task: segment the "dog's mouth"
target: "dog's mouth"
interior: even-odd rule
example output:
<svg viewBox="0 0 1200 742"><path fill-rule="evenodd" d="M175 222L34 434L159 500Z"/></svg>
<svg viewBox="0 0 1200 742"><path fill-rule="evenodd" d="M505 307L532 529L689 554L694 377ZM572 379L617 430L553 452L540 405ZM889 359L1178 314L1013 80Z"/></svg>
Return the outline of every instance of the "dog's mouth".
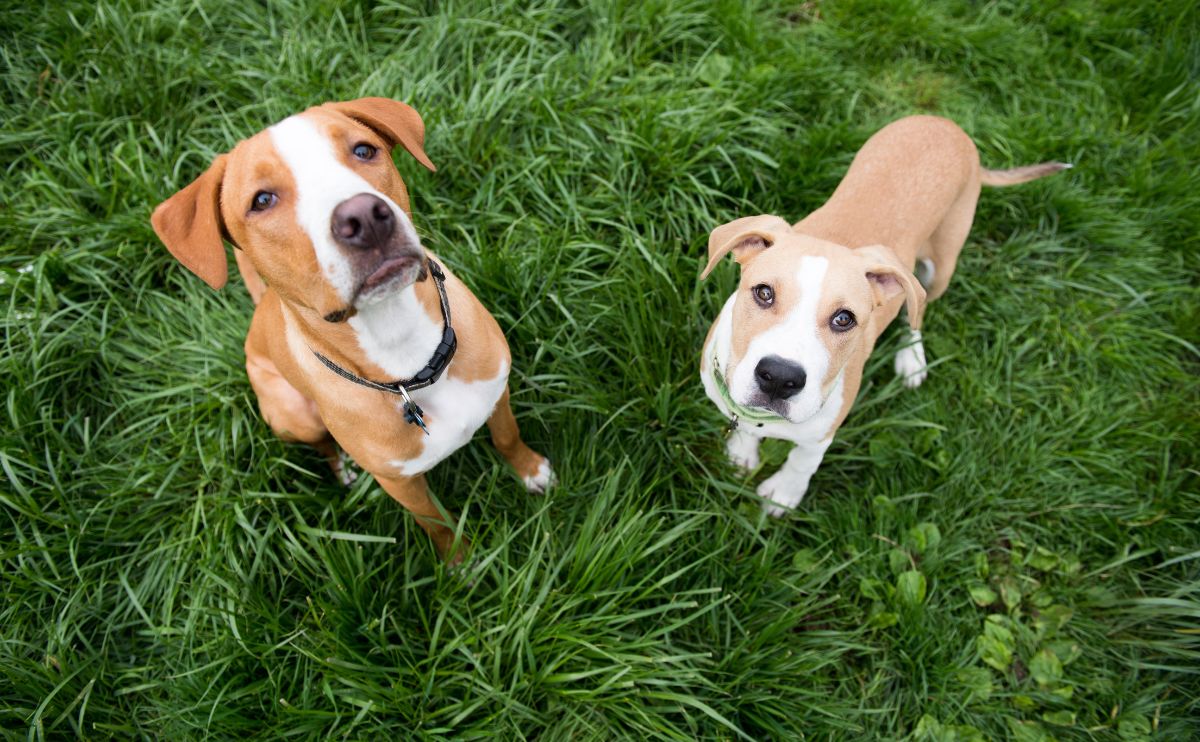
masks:
<svg viewBox="0 0 1200 742"><path fill-rule="evenodd" d="M384 259L364 278L354 293L352 304L388 289L392 289L409 285L421 279L425 271L424 261L420 255L413 253L405 254Z"/></svg>

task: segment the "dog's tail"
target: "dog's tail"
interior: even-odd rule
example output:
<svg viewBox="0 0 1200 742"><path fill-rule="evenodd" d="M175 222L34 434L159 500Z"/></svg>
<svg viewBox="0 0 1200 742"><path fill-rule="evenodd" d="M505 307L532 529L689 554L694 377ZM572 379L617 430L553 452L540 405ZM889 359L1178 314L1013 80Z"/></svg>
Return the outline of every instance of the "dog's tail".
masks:
<svg viewBox="0 0 1200 742"><path fill-rule="evenodd" d="M1003 170L994 170L982 169L981 183L987 186L1000 187L1020 184L1044 177L1074 167L1071 163L1051 162L1042 163Z"/></svg>

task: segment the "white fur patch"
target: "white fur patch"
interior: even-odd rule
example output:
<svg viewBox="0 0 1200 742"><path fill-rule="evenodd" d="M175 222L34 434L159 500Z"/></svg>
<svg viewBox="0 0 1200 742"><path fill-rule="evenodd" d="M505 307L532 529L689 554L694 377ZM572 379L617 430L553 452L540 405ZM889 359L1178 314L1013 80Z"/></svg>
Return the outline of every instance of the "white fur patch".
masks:
<svg viewBox="0 0 1200 742"><path fill-rule="evenodd" d="M922 258L917 261L917 268L916 273L918 280L925 289L929 289L936 275L936 266L932 259L926 258Z"/></svg>
<svg viewBox="0 0 1200 742"><path fill-rule="evenodd" d="M908 344L896 353L894 364L896 373L900 376L905 387L914 388L920 386L927 376L927 365L920 331L909 329L909 335Z"/></svg>
<svg viewBox="0 0 1200 742"><path fill-rule="evenodd" d="M763 505L770 516L777 517L784 515L796 507L804 497L811 477L819 466L832 439L809 445L799 444L792 449L785 464L773 475L759 484L756 494L768 501Z"/></svg>
<svg viewBox="0 0 1200 742"><path fill-rule="evenodd" d="M535 475L523 477L523 482L527 491L535 493L543 493L555 485L557 480L554 472L548 460L543 459Z"/></svg>
<svg viewBox="0 0 1200 742"><path fill-rule="evenodd" d="M332 213L337 206L348 198L363 193L372 194L384 200L391 208L399 228L407 232L412 244L419 244L415 230L403 209L339 160L334 149L334 143L309 119L300 114L288 118L269 129L273 145L291 172L297 188L296 216L299 223L313 244L317 260L327 280L344 301L349 301L354 290L352 269L333 239L331 229Z"/></svg>
<svg viewBox="0 0 1200 742"><path fill-rule="evenodd" d="M761 439L745 431L744 426L732 431L726 443L726 452L731 463L738 468L746 472L752 471L758 467L760 462L759 451Z"/></svg>
<svg viewBox="0 0 1200 742"><path fill-rule="evenodd" d="M417 298L415 288L411 285L397 291L385 292L381 299L360 308L357 314L349 319L348 323L355 331L359 345L369 360L384 370L390 379L410 378L424 367L442 340L443 322L440 313L432 318Z"/></svg>
<svg viewBox="0 0 1200 742"><path fill-rule="evenodd" d="M429 433L424 439L424 449L416 458L406 460L400 459L389 462L404 476L411 476L428 471L459 448L466 444L491 415L506 386L509 369L508 364L503 364L498 375L488 381L466 382L444 376L435 384L411 393L412 398L423 410ZM396 404L402 408L402 401Z"/></svg>
<svg viewBox="0 0 1200 742"><path fill-rule="evenodd" d="M830 353L817 333L817 313L828 263L825 257L804 256L800 259L796 277L796 285L800 293L800 301L783 320L752 339L745 355L734 369L730 379L730 393L736 403L747 405L752 396L759 393L754 371L759 361L766 356L776 356L795 363L804 369L808 381L805 388L785 403L786 418L801 423L816 414L823 404L828 390L822 389L822 381L829 369Z"/></svg>

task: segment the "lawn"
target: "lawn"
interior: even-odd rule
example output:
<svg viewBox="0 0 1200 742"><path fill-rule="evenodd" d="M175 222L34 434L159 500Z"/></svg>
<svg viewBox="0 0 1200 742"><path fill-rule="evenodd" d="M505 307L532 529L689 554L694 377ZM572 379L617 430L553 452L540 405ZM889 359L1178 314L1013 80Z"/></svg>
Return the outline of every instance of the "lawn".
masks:
<svg viewBox="0 0 1200 742"><path fill-rule="evenodd" d="M0 729L7 738L400 738L675 739L1182 740L1200 737L1200 249L1200 12L1191 0L1152 2L611 2L118 2L9 3L3 14L0 120L0 298L4 299L0 452ZM529 496L483 435L433 472L430 485L475 544L471 575L443 569L421 529L366 476L344 489L312 450L278 442L261 420L241 363L251 304L238 279L215 293L170 258L149 227L149 211L240 139L310 104L369 95L405 99L424 115L434 175L397 154L421 233L497 316L514 351L513 402L528 442L553 457L561 484L546 496ZM925 315L931 376L918 391L903 390L890 367L902 333L888 331L872 359L859 400L795 516L766 519L753 488L787 453L769 444L763 470L743 478L723 459L723 420L703 395L696 368L706 327L738 280L732 264L699 283L708 232L723 221L764 211L797 220L828 197L858 147L885 122L920 111L953 117L976 140L986 167L1066 159L1076 169L1024 186L986 190L950 292Z"/></svg>

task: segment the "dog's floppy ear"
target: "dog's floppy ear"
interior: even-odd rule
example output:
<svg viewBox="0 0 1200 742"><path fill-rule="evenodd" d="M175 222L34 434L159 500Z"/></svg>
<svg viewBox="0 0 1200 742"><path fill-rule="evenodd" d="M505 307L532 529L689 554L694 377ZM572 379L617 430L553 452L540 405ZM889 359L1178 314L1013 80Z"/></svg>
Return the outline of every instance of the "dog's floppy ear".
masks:
<svg viewBox="0 0 1200 742"><path fill-rule="evenodd" d="M790 231L790 225L780 217L772 215L759 215L739 219L716 228L710 235L708 246L708 262L701 275L703 281L726 254L733 252L736 261L742 264L762 250L774 244L780 233Z"/></svg>
<svg viewBox="0 0 1200 742"><path fill-rule="evenodd" d="M222 289L228 278L227 259L223 242L224 229L220 209L221 184L226 168L227 156L223 154L217 157L206 171L190 184L157 206L150 219L156 233L174 257L214 289Z"/></svg>
<svg viewBox="0 0 1200 742"><path fill-rule="evenodd" d="M904 293L907 319L913 330L920 330L927 293L911 270L906 269L892 250L882 245L870 245L857 250L865 263L865 273L874 294L876 307L882 305L902 292Z"/></svg>
<svg viewBox="0 0 1200 742"><path fill-rule="evenodd" d="M416 110L404 103L391 99L379 97L367 97L354 100L329 104L335 110L369 127L386 140L392 148L398 143L424 166L431 171L436 171L436 167L423 150L425 131L423 120Z"/></svg>

